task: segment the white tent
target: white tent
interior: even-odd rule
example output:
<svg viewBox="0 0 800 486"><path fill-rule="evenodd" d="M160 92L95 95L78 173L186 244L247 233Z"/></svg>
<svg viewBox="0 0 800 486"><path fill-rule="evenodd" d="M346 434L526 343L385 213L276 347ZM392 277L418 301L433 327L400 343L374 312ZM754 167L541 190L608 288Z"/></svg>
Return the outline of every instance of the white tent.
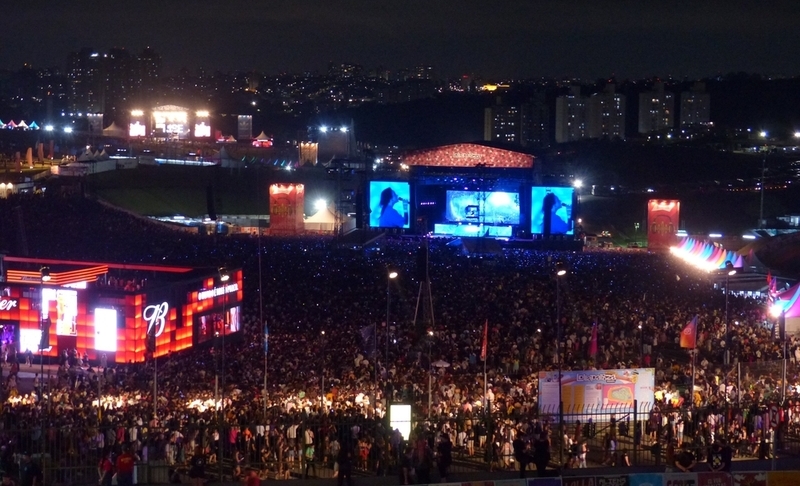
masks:
<svg viewBox="0 0 800 486"><path fill-rule="evenodd" d="M127 134L125 130L114 123L116 122L112 122L109 126L103 129L103 136L110 137L121 138L125 138Z"/></svg>
<svg viewBox="0 0 800 486"><path fill-rule="evenodd" d="M331 232L335 231L336 216L327 206L317 212L313 215L305 219L304 224L304 229L307 231L322 232Z"/></svg>
<svg viewBox="0 0 800 486"><path fill-rule="evenodd" d="M225 142L236 142L236 139L231 135L229 135L225 140Z"/></svg>
<svg viewBox="0 0 800 486"><path fill-rule="evenodd" d="M18 128L27 129L28 127L28 126L24 120L22 120L15 126Z"/></svg>
<svg viewBox="0 0 800 486"><path fill-rule="evenodd" d="M263 130L256 138L257 141L269 141L270 139L271 138L267 136Z"/></svg>
<svg viewBox="0 0 800 486"><path fill-rule="evenodd" d="M95 160L95 155L90 148L87 148L82 154L77 157L76 161L83 162L94 160Z"/></svg>

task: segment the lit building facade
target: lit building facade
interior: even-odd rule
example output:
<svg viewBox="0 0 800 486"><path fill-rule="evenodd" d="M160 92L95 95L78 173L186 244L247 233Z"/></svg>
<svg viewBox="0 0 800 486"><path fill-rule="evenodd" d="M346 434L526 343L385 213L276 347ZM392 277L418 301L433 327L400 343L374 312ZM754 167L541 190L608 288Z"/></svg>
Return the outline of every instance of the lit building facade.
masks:
<svg viewBox="0 0 800 486"><path fill-rule="evenodd" d="M672 129L674 125L674 94L665 91L663 83L656 83L653 90L639 95L639 111L638 130L640 134L644 134Z"/></svg>

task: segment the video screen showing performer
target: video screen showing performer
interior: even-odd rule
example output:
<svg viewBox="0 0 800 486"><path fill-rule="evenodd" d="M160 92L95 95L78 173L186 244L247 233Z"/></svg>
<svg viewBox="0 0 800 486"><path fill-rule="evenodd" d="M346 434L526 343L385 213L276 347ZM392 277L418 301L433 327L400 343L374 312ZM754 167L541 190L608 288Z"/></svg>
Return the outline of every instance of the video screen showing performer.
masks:
<svg viewBox="0 0 800 486"><path fill-rule="evenodd" d="M408 182L386 181L370 181L369 196L370 226L378 228L410 228L410 186Z"/></svg>
<svg viewBox="0 0 800 486"><path fill-rule="evenodd" d="M572 235L574 231L572 218L574 187L532 187L531 218L531 233L548 236L552 234Z"/></svg>

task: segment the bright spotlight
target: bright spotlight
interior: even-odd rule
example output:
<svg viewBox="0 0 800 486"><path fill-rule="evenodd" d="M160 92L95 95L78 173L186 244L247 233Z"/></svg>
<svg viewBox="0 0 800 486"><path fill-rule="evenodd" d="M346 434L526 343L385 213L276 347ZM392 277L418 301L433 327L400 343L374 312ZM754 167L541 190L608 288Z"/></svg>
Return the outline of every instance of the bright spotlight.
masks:
<svg viewBox="0 0 800 486"><path fill-rule="evenodd" d="M556 275L559 276L564 276L567 272L567 271L566 267L563 262L557 262L556 265Z"/></svg>
<svg viewBox="0 0 800 486"><path fill-rule="evenodd" d="M319 199L315 202L314 206L317 211L322 210L326 208L327 206L327 201L324 199Z"/></svg>
<svg viewBox="0 0 800 486"><path fill-rule="evenodd" d="M584 182L580 179L575 179L573 182L573 187L578 189L582 187L583 183Z"/></svg>
<svg viewBox="0 0 800 486"><path fill-rule="evenodd" d="M796 131L794 134L795 139L796 138L800 138L800 131Z"/></svg>
<svg viewBox="0 0 800 486"><path fill-rule="evenodd" d="M759 134L760 138L767 138L768 133L765 131L761 131Z"/></svg>
<svg viewBox="0 0 800 486"><path fill-rule="evenodd" d="M131 112L131 116L136 117L140 117L144 115L144 111L142 110L138 110L132 110Z"/></svg>
<svg viewBox="0 0 800 486"><path fill-rule="evenodd" d="M398 275L399 274L395 271L391 271L388 275L389 279L395 279Z"/></svg>
<svg viewBox="0 0 800 486"><path fill-rule="evenodd" d="M320 132L325 133L327 133L328 129L328 127L326 126L323 126L319 127Z"/></svg>
<svg viewBox="0 0 800 486"><path fill-rule="evenodd" d="M46 125L44 128L45 131L52 132L54 129L53 125Z"/></svg>
<svg viewBox="0 0 800 486"><path fill-rule="evenodd" d="M70 126L64 128L64 132L68 134L72 133L73 131L72 127L68 127Z"/></svg>
<svg viewBox="0 0 800 486"><path fill-rule="evenodd" d="M773 317L779 317L783 311L784 310L782 305L781 304L779 300L778 302L774 303L770 308L770 315Z"/></svg>
<svg viewBox="0 0 800 486"><path fill-rule="evenodd" d="M251 104L252 106L256 106L257 102L256 101L252 101Z"/></svg>
<svg viewBox="0 0 800 486"><path fill-rule="evenodd" d="M339 128L340 132L345 133L347 133L348 129L348 128L343 126Z"/></svg>

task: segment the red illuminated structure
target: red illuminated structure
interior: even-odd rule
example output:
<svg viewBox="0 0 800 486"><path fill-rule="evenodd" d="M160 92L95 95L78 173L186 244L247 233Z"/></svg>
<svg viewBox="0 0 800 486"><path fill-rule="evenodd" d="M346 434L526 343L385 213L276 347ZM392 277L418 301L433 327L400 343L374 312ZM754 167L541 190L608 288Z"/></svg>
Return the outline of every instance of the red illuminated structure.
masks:
<svg viewBox="0 0 800 486"><path fill-rule="evenodd" d="M219 270L182 267L85 262L0 256L0 329L4 343L11 343L18 352L30 351L38 355L42 331L49 338L41 354L55 358L64 350L76 349L96 361L104 352L111 363L142 362L152 350L157 357L203 344L222 333L229 336L241 330L240 308L243 296L242 270L228 270L229 280L222 283ZM50 281L42 282L41 267L49 267ZM154 349L148 350L148 334L155 342Z"/></svg>

